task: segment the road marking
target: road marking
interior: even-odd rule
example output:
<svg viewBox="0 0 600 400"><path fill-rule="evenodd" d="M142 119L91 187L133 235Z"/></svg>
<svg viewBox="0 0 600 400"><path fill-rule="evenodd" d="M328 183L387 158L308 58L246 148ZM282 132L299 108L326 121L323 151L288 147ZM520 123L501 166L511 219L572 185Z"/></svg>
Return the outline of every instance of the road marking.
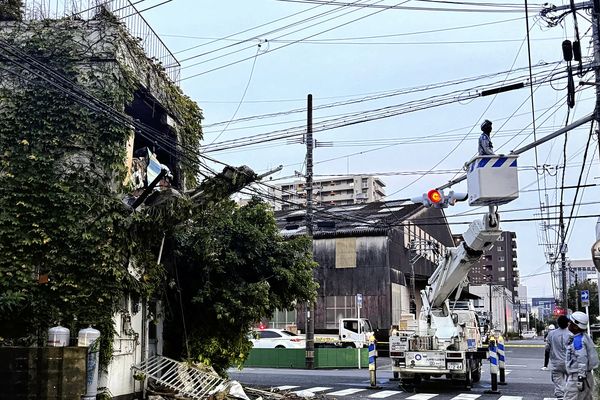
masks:
<svg viewBox="0 0 600 400"><path fill-rule="evenodd" d="M383 390L385 391L378 392L367 397L372 398L384 398L397 394L402 393L401 391Z"/></svg>
<svg viewBox="0 0 600 400"><path fill-rule="evenodd" d="M350 388L352 389L347 389L334 392L326 393L326 395L337 396L344 396L354 394L363 391L367 390L366 389L362 389Z"/></svg>
<svg viewBox="0 0 600 400"><path fill-rule="evenodd" d="M332 387L312 387L314 388L310 388L306 389L306 390L314 393L323 391L333 389Z"/></svg>
<svg viewBox="0 0 600 400"><path fill-rule="evenodd" d="M475 394L459 394L459 395L452 398L451 400L472 400L481 397L481 395Z"/></svg>
<svg viewBox="0 0 600 400"><path fill-rule="evenodd" d="M507 367L527 367L527 365L513 364L506 364Z"/></svg>
<svg viewBox="0 0 600 400"><path fill-rule="evenodd" d="M523 398L524 397L518 396L501 396L498 400L522 400Z"/></svg>
<svg viewBox="0 0 600 400"><path fill-rule="evenodd" d="M275 389L282 391L288 390L291 389L297 388L300 386L296 386L286 385L288 386L283 386L275 387Z"/></svg>
<svg viewBox="0 0 600 400"><path fill-rule="evenodd" d="M557 400L557 398L545 398L542 400Z"/></svg>
<svg viewBox="0 0 600 400"><path fill-rule="evenodd" d="M419 394L416 394L407 398L406 400L428 400L433 398L434 397L438 396L438 394L430 394L423 393Z"/></svg>

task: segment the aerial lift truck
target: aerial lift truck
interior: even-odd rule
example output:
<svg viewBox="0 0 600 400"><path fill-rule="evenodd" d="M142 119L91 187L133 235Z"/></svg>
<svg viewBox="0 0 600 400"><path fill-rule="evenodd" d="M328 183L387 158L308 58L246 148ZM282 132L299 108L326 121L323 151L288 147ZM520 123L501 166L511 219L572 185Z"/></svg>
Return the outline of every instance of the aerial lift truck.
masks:
<svg viewBox="0 0 600 400"><path fill-rule="evenodd" d="M475 157L466 164L468 194L450 193L446 196L442 190L432 190L413 201L429 206L442 208L468 198L470 206L488 206L488 211L481 220L475 220L470 225L459 244L442 255L437 268L429 279L425 289L420 291L422 306L417 318L401 321L397 329L391 329L389 344L394 377L401 379L402 385L416 385L424 379L435 377L445 377L469 387L480 379L482 360L487 357L486 349L482 348L481 335L478 319L471 302L458 300L463 288L468 282L467 276L470 269L478 262L485 251L491 248L501 235L500 222L497 206L512 201L518 197L517 155L487 155Z"/></svg>

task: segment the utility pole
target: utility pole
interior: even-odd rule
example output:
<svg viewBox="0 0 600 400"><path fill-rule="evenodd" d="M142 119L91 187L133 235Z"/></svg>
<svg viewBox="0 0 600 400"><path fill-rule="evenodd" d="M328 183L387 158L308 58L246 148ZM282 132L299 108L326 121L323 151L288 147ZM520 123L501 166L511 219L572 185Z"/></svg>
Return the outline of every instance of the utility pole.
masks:
<svg viewBox="0 0 600 400"><path fill-rule="evenodd" d="M313 206L312 202L313 188L313 152L312 117L312 94L308 94L307 99L307 122L306 145L306 225L307 233L311 241L312 247L313 227ZM306 317L306 348L305 365L307 369L314 369L314 320L315 306L313 300L307 304Z"/></svg>
<svg viewBox="0 0 600 400"><path fill-rule="evenodd" d="M493 323L492 302L492 281L493 277L492 275L488 275L489 281L488 280L489 290L489 309L488 318L489 332L491 333L493 329Z"/></svg>
<svg viewBox="0 0 600 400"><path fill-rule="evenodd" d="M567 313L568 311L568 286L567 279L566 256L565 230L564 221L564 211L563 204L561 201L560 205L559 228L560 243L561 265L561 276L562 298L564 308Z"/></svg>

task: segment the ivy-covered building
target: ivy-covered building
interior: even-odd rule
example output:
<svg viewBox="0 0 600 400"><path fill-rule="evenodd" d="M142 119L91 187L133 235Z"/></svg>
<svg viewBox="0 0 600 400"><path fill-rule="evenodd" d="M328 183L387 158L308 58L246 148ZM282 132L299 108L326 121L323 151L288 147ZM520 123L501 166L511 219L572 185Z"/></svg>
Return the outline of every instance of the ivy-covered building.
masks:
<svg viewBox="0 0 600 400"><path fill-rule="evenodd" d="M159 263L169 267L171 255L162 238L170 223L161 215L169 205L169 200L196 186L196 152L201 136L201 111L178 87L178 62L159 40L138 14L137 24L144 29L144 41L134 36L128 28L132 10L129 6L112 11L110 1L81 13L71 12L62 17L45 18L10 1L0 5L0 187L0 328L0 345L45 345L47 328L60 324L68 327L75 338L79 329L91 325L101 331L101 359L104 369L100 385L115 398L128 398L142 391L142 383L134 379L129 367L152 354L162 352L162 311L153 294L164 284L164 270ZM130 207L150 183L152 162L162 168L166 166L170 172L159 184L167 195L160 199L150 199L156 207L147 207L143 213ZM151 41L156 54L148 54L147 41ZM157 254L163 255L157 264Z"/></svg>

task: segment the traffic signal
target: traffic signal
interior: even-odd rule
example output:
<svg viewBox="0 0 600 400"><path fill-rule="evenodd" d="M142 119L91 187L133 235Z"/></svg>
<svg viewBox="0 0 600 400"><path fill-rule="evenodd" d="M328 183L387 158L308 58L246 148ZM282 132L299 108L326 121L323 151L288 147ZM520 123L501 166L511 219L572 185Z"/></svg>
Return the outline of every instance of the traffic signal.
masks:
<svg viewBox="0 0 600 400"><path fill-rule="evenodd" d="M430 205L434 206L443 204L444 200L444 197L443 192L439 191L435 189L431 189L433 190L428 191L427 196L428 202L429 200Z"/></svg>
<svg viewBox="0 0 600 400"><path fill-rule="evenodd" d="M442 190L432 189L420 196L412 198L410 199L415 203L422 203L426 207L445 208L451 205L455 205L457 201L462 201L467 200L468 194L464 193L455 193L454 191L450 191L446 196Z"/></svg>

